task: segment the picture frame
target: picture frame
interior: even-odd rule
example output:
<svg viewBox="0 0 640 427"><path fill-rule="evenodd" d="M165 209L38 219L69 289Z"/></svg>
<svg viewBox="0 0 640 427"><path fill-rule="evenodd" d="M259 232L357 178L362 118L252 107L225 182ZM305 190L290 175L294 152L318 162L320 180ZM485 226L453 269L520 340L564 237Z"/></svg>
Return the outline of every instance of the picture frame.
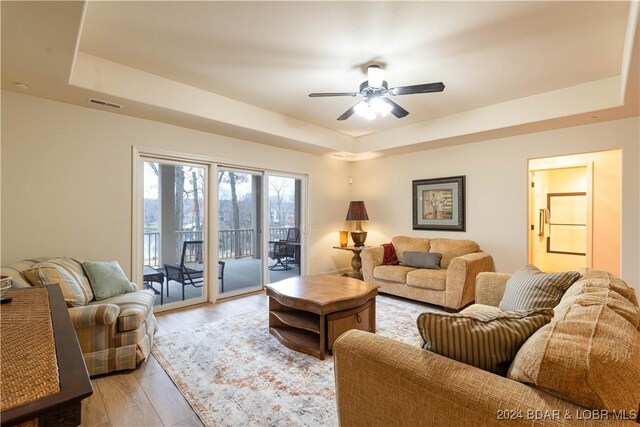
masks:
<svg viewBox="0 0 640 427"><path fill-rule="evenodd" d="M413 204L413 230L421 230L458 231L465 231L465 176L454 176L441 178L416 180L412 180Z"/></svg>

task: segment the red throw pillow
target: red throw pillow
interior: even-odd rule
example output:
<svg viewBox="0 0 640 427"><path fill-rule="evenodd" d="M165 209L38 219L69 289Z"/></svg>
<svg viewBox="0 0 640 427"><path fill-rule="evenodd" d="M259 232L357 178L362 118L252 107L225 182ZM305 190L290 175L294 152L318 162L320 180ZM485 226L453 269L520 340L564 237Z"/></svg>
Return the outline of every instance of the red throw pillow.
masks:
<svg viewBox="0 0 640 427"><path fill-rule="evenodd" d="M383 263L383 265L397 265L400 263L397 257L394 246L393 247L392 243L386 243L388 244L384 244L380 245L384 248Z"/></svg>

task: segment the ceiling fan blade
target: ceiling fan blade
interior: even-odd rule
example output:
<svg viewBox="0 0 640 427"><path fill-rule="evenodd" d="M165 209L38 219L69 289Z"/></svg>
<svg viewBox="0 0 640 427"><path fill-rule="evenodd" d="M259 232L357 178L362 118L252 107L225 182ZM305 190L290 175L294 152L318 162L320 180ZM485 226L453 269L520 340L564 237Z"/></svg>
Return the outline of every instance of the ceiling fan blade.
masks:
<svg viewBox="0 0 640 427"><path fill-rule="evenodd" d="M393 101L387 98L382 98L381 100L386 103L390 105L391 105L392 108L391 113L398 118L402 118L407 116L410 113Z"/></svg>
<svg viewBox="0 0 640 427"><path fill-rule="evenodd" d="M353 106L342 114L341 116L337 118L337 120L342 121L347 119L353 115L355 111L355 106Z"/></svg>
<svg viewBox="0 0 640 427"><path fill-rule="evenodd" d="M354 92L339 92L335 93L312 93L307 96L312 97L324 97L343 96L349 96L354 97L358 94Z"/></svg>
<svg viewBox="0 0 640 427"><path fill-rule="evenodd" d="M421 85L404 86L392 88L389 92L395 95L402 95L423 93L438 92L442 92L446 86L441 82L436 83L420 84Z"/></svg>

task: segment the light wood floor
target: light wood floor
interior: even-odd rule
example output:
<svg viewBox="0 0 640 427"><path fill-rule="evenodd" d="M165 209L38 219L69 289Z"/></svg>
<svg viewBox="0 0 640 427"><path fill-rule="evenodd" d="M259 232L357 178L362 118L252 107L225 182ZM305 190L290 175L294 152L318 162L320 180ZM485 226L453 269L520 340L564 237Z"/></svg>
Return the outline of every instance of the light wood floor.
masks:
<svg viewBox="0 0 640 427"><path fill-rule="evenodd" d="M82 414L83 426L167 426L203 426L198 417L154 357L150 355L149 359L141 364L136 370L104 375L92 379L94 394L84 401ZM156 315L160 327L157 336L183 330L191 330L202 324L235 316L258 310L266 310L268 306L268 299L264 293L260 293L215 304L205 304Z"/></svg>

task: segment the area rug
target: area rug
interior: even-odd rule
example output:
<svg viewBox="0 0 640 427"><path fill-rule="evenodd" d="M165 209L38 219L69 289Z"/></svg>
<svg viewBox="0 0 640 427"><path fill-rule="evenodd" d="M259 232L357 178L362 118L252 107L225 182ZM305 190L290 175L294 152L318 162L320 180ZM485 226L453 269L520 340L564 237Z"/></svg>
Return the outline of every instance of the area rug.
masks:
<svg viewBox="0 0 640 427"><path fill-rule="evenodd" d="M268 312L264 310L206 324L194 330L178 332L157 337L153 350L154 355L206 426L338 426L335 399L334 364L331 356L327 356L324 361L286 348L268 333ZM434 310L422 305L378 295L376 308L377 322L377 334L390 337L411 344L416 344L419 340L415 319L421 312Z"/></svg>

